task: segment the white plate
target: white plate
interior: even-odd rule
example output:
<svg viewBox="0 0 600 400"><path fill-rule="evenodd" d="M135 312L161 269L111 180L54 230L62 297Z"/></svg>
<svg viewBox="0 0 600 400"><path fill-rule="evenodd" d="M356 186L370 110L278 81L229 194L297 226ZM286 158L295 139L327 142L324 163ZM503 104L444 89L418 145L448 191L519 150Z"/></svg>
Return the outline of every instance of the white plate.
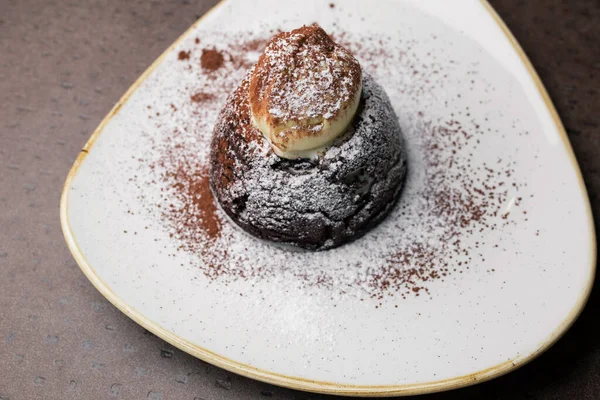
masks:
<svg viewBox="0 0 600 400"><path fill-rule="evenodd" d="M473 0L452 1L348 0L293 2L239 0L222 3L190 28L134 84L93 134L68 175L61 202L61 221L69 247L84 273L105 297L139 324L186 352L231 371L263 381L307 391L355 395L402 395L446 390L499 376L529 361L553 344L571 325L583 307L591 289L595 266L595 235L587 195L566 134L543 87L520 48L488 4ZM410 174L399 205L382 224L358 241L324 253L294 252L262 243L237 230L217 210L218 239L206 242L202 230L177 230L173 218L188 199L157 177L184 159L196 170L202 170L213 123L226 95L243 74L243 67L259 55L252 49L241 51L240 41L249 42L279 28L286 30L316 21L355 51L365 70L375 76L390 95L405 134L409 150ZM201 67L202 49L214 49L224 54L223 65L213 73ZM196 104L189 98L197 92L209 93ZM220 264L218 276L205 263ZM416 265L422 270L417 274L406 272Z"/></svg>

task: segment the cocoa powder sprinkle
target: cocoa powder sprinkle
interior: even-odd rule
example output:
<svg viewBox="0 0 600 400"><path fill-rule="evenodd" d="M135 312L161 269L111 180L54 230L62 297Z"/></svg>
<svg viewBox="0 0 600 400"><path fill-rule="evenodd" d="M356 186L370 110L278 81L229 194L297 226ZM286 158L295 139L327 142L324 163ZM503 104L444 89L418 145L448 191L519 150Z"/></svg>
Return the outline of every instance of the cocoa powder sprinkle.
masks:
<svg viewBox="0 0 600 400"><path fill-rule="evenodd" d="M239 279L278 279L304 287L314 287L354 296L383 300L411 296L433 296L429 282L455 278L465 271L475 269L485 261L481 251L487 237L485 233L510 226L524 210L507 214L503 208L524 184L515 179L515 164L509 160L499 160L489 164L478 162L474 155L484 135L499 133L491 131L486 120L475 119L468 109L458 110L450 103L445 117L431 116L427 108L399 112L405 131L414 136L410 142L416 158L409 166L415 175L410 179L420 179L419 190L403 194L397 207L384 225L389 226L335 251L316 253L291 253L242 234L224 218L211 193L207 172L207 150L216 117L230 92L235 88L269 38L248 34L203 38L203 45L227 43L227 58L214 47L202 50L200 66L194 65L184 73L193 74L196 84L191 90L180 88L183 104L178 103L178 128L172 129L166 119L175 117L170 113L151 117L161 133L152 139L154 156L145 157L142 162L150 167L153 176L148 180L138 179L137 185L159 184L161 188L161 202L148 206L148 215L158 220L176 241L180 250L197 257L197 269L209 279L229 282ZM359 60L363 69L383 81L394 71L407 71L406 79L401 75L394 75L395 88L388 86L390 95L421 99L441 87L459 63L450 59L451 67L434 59L424 61L411 54L411 47L418 44L410 41L399 43L386 36L353 36L338 34L335 40L346 46ZM524 207L526 201L519 196L512 207ZM475 242L463 240L463 236L482 237ZM470 82L477 75L475 70L469 77ZM236 166L230 165L231 172L235 174ZM415 70L419 78L412 78Z"/></svg>
<svg viewBox="0 0 600 400"><path fill-rule="evenodd" d="M210 93L204 92L198 92L190 96L191 101L195 103L200 103L214 99L214 95Z"/></svg>
<svg viewBox="0 0 600 400"><path fill-rule="evenodd" d="M182 60L181 61L185 60L189 60L190 58L191 51L183 51L183 50L178 53L178 60Z"/></svg>
<svg viewBox="0 0 600 400"><path fill-rule="evenodd" d="M210 188L210 184L208 176L208 171L204 168L197 172L194 172L186 165L182 163L175 168L175 171L166 173L164 178L171 182L178 205L170 203L168 209L164 211L164 216L168 219L176 219L181 222L177 230L178 237L183 243L187 240L195 240L198 229L201 229L209 240L215 240L220 236L221 230L221 221L217 215L217 207Z"/></svg>
<svg viewBox="0 0 600 400"><path fill-rule="evenodd" d="M224 57L222 53L213 48L214 49L203 49L201 57L201 65L202 69L212 72L217 70L222 67L224 61Z"/></svg>

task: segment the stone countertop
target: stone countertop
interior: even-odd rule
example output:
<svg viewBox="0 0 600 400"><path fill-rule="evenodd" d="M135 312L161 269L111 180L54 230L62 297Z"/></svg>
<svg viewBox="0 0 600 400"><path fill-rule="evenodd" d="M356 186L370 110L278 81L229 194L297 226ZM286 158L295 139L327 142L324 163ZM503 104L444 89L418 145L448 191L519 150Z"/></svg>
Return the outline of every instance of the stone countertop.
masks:
<svg viewBox="0 0 600 400"><path fill-rule="evenodd" d="M325 397L279 388L236 376L185 354L141 328L107 302L79 270L64 243L59 221L58 206L62 185L76 155L105 114L150 63L191 24L213 5L214 1L190 0L164 2L143 0L121 2L106 0L0 0L0 399L217 399L230 398L315 399ZM493 4L527 52L550 93L563 120L582 169L596 216L600 205L600 4L597 0L493 0ZM597 319L600 296L595 289L583 314L562 340L535 361L505 377L454 392L418 397L422 399L596 399L600 397L600 329Z"/></svg>

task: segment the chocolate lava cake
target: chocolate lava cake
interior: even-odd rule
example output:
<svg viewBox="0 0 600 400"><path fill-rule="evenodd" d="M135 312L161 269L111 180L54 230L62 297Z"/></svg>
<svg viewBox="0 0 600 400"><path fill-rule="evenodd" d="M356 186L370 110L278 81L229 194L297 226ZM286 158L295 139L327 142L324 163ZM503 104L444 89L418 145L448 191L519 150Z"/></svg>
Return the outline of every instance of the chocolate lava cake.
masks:
<svg viewBox="0 0 600 400"><path fill-rule="evenodd" d="M357 60L347 51L336 43L316 24L280 34L272 38L259 60L229 97L218 118L211 143L210 173L211 187L222 208L233 221L246 231L260 238L314 250L329 249L358 238L384 218L394 205L402 188L407 169L405 149L398 120L385 92L370 75L363 73Z"/></svg>

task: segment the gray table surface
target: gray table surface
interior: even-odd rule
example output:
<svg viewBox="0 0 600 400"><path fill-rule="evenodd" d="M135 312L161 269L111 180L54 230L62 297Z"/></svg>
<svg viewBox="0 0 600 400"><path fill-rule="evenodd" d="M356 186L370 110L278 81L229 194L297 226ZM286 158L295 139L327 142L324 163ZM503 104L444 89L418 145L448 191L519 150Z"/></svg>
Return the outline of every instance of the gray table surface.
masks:
<svg viewBox="0 0 600 400"><path fill-rule="evenodd" d="M142 329L107 302L79 271L64 242L59 223L58 206L62 185L76 155L100 120L147 66L190 25L212 6L213 1L189 1L31 0L0 0L0 399L210 399L233 398L314 399L324 397L270 386L231 374L189 356ZM596 215L600 206L600 2L596 0L493 0L493 4L516 35L539 72L559 110L580 163ZM421 397L427 399L600 399L600 333L597 317L600 298L596 289L580 319L559 343L535 361L513 373L493 381L457 391Z"/></svg>

